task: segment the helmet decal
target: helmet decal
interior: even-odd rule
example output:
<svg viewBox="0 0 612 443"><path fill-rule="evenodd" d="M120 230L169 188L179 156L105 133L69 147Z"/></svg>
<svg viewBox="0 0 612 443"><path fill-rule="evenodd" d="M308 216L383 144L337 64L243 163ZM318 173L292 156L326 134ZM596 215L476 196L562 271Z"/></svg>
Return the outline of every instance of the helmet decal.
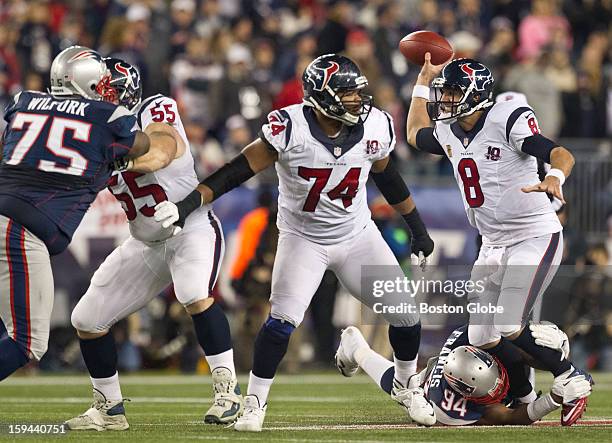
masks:
<svg viewBox="0 0 612 443"><path fill-rule="evenodd" d="M310 71L308 79L313 85L313 89L316 91L323 91L331 78L339 69L339 64L333 61L327 61L329 65L325 67L317 66L316 64L312 64L308 69Z"/></svg>
<svg viewBox="0 0 612 443"><path fill-rule="evenodd" d="M76 54L71 58L67 62L71 62L76 60L87 59L99 59L99 56L100 57L98 53L92 50L85 50Z"/></svg>

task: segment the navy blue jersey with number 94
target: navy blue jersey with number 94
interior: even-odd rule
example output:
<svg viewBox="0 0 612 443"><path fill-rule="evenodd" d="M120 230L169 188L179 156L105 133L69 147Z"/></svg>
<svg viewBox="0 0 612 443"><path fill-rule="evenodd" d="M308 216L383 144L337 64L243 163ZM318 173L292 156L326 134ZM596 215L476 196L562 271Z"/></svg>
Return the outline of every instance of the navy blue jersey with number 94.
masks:
<svg viewBox="0 0 612 443"><path fill-rule="evenodd" d="M7 123L3 138L2 161L0 168L0 213L20 223L45 242L51 254L57 254L66 248L87 210L99 191L105 187L111 175L111 165L113 161L126 155L133 145L137 129L135 117L126 109L109 103L76 97L60 99L49 94L30 91L25 91L16 95L13 102L7 109L4 117Z"/></svg>

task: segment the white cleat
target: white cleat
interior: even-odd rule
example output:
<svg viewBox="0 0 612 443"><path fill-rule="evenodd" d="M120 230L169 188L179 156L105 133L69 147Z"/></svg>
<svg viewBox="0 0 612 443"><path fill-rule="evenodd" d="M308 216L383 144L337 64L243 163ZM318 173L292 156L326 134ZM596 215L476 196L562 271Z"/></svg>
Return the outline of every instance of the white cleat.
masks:
<svg viewBox="0 0 612 443"><path fill-rule="evenodd" d="M219 367L212 372L213 388L215 396L213 405L206 413L204 417L205 423L212 424L225 424L234 422L242 412L243 406L243 399L240 393L240 389L236 378L232 376L231 371L227 368L223 367Z"/></svg>
<svg viewBox="0 0 612 443"><path fill-rule="evenodd" d="M404 388L397 380L394 380L391 396L393 400L397 401L401 405L406 408L409 418L418 424L426 426L433 426L436 422L436 417L434 409L430 402L426 399L424 391L421 387Z"/></svg>
<svg viewBox="0 0 612 443"><path fill-rule="evenodd" d="M258 397L254 395L246 395L244 398L244 413L236 421L234 425L234 430L242 432L261 432L267 408L267 404L260 408Z"/></svg>
<svg viewBox="0 0 612 443"><path fill-rule="evenodd" d="M358 327L350 326L342 331L340 344L335 355L335 365L344 377L352 377L357 373L359 366L355 359L355 352L359 349L364 347L369 348L369 346Z"/></svg>
<svg viewBox="0 0 612 443"><path fill-rule="evenodd" d="M94 401L91 407L83 414L69 420L64 423L69 430L94 430L98 431L113 430L127 430L129 427L125 414L123 400L109 401L105 397L101 392L94 388L93 391Z"/></svg>

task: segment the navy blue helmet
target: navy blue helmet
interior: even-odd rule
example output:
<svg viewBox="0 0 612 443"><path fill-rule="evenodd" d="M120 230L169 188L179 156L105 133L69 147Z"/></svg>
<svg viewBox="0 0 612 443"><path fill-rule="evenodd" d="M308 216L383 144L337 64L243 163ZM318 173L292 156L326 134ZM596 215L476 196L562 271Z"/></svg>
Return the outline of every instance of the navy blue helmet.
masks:
<svg viewBox="0 0 612 443"><path fill-rule="evenodd" d="M302 76L305 104L312 106L326 116L340 121L350 126L361 124L367 119L372 107L372 97L362 92L368 84L367 78L361 72L357 65L347 57L335 54L326 54L315 59L306 68ZM350 101L341 99L348 91L358 91L358 99Z"/></svg>
<svg viewBox="0 0 612 443"><path fill-rule="evenodd" d="M105 100L124 106L130 110L134 109L141 102L142 92L142 87L140 74L137 68L123 60L116 58L109 57L104 59L107 67L111 71L110 87L110 91Z"/></svg>
<svg viewBox="0 0 612 443"><path fill-rule="evenodd" d="M440 77L435 78L432 82L431 87L434 93L434 100L427 103L427 110L431 120L442 120L466 116L491 106L493 102L493 95L494 79L490 69L483 64L473 59L461 58L448 63L443 69Z"/></svg>

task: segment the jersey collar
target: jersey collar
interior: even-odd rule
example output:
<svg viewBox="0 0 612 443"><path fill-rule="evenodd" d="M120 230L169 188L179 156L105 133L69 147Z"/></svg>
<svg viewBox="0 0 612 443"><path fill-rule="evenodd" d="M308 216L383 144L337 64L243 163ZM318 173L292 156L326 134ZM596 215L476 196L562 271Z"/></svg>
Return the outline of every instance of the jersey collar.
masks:
<svg viewBox="0 0 612 443"><path fill-rule="evenodd" d="M467 132L463 130L458 121L454 121L450 126L453 133L460 141L465 150L483 127L491 107L490 107L486 109L485 108L484 112L478 120L473 128Z"/></svg>
<svg viewBox="0 0 612 443"><path fill-rule="evenodd" d="M348 127L348 134L344 136L339 136L338 139L332 139L328 137L320 127L318 123L313 109L308 106L303 106L303 113L308 124L310 132L314 138L318 141L337 159L341 157L358 143L363 138L364 130L363 124L359 124L354 126Z"/></svg>

